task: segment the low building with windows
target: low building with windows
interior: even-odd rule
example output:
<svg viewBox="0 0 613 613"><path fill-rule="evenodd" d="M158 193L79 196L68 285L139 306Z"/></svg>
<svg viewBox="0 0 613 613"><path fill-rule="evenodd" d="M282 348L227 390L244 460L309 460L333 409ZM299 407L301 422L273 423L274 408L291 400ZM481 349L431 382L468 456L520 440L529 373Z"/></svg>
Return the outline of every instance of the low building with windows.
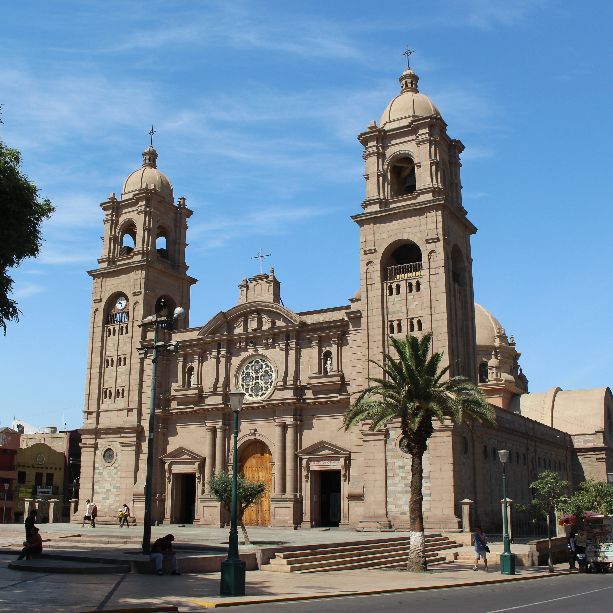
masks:
<svg viewBox="0 0 613 613"><path fill-rule="evenodd" d="M114 192L103 204L103 249L96 268L89 271L93 286L83 428L80 503L93 498L103 519L113 520L117 508L126 501L138 519L143 518L148 436L154 437L153 521L219 526L228 519L207 488L212 474L236 464L247 478L265 481L267 493L245 519L246 523L276 526L348 526L367 529L407 528L410 463L398 424L373 433L366 426L345 432L341 418L355 395L380 371L371 361L380 361L391 336L432 332L434 350L442 352L451 375L463 375L480 383L497 413L496 427L437 426L426 453L423 489L426 528L457 531L466 499L472 501L472 513L488 531L500 526L500 449L509 449L510 496L519 503L529 500L529 483L545 468L573 481L613 471L610 390L530 395L514 340L488 311L473 302L471 239L476 230L461 199L460 156L465 146L450 136L440 111L418 88L418 77L410 68L400 75L400 92L358 138L363 148L365 196L352 218L361 238L355 264L360 270L360 287L345 304L298 313L281 301L281 285L273 270L239 282L238 301L209 320L194 325L190 311L190 288L197 281L187 273L187 221L192 214L184 197L176 199L170 181L157 167L158 152L151 145L144 151L142 166L128 176L118 197ZM247 396L241 418L237 458L231 453L229 390L242 389ZM159 356L154 400L156 430L148 432L153 368L144 348L178 342L178 353ZM186 318L155 333L141 323L146 317L170 318L178 305L185 310Z"/></svg>

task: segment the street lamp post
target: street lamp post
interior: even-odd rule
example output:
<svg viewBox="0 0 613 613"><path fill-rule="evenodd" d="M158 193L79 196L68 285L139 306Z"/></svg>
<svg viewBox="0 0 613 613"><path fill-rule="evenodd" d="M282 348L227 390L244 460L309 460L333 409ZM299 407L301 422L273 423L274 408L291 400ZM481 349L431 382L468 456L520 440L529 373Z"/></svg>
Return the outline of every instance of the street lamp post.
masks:
<svg viewBox="0 0 613 613"><path fill-rule="evenodd" d="M238 531L237 526L238 504L238 455L237 448L239 421L239 414L242 408L245 393L241 391L234 391L229 393L231 407L234 415L233 442L233 463L231 509L231 524L229 537L228 558L222 562L221 571L220 596L245 596L245 582L246 566L244 561L240 559L238 544Z"/></svg>
<svg viewBox="0 0 613 613"><path fill-rule="evenodd" d="M5 482L3 485L4 486L4 490L3 511L3 523L6 523L6 505L9 486L9 483Z"/></svg>
<svg viewBox="0 0 613 613"><path fill-rule="evenodd" d="M503 552L501 556L500 570L501 574L511 575L515 575L515 555L511 552L509 535L508 522L506 479L506 465L509 459L510 452L507 450L501 450L498 452L500 461L502 464L502 482L503 504Z"/></svg>
<svg viewBox="0 0 613 613"><path fill-rule="evenodd" d="M178 352L178 343L172 341L168 343L159 340L159 328L173 329L173 322L182 319L185 315L184 308L178 307L173 312L172 318L160 318L158 314L146 317L139 325L139 327L153 327L154 331L153 347L151 348L152 364L151 389L147 446L146 478L145 491L145 505L143 523L142 553L146 555L150 554L151 544L151 515L153 495L152 490L153 484L155 417L155 412L157 381L157 364L159 355L165 352ZM138 350L141 357L146 358L149 354L149 347L143 347Z"/></svg>

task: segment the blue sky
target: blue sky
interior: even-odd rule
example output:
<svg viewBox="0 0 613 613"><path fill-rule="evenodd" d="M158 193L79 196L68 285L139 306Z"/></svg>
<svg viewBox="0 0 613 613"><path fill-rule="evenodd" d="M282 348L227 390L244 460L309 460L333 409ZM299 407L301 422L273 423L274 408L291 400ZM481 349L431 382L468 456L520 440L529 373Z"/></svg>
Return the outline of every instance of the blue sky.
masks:
<svg viewBox="0 0 613 613"><path fill-rule="evenodd" d="M363 188L361 149L356 137L397 92L405 45L415 50L412 65L421 78L420 90L430 95L449 125L449 134L464 141L463 169L464 203L479 231L472 241L476 300L494 313L516 339L533 392L557 385L567 389L611 385L611 321L612 203L608 182L611 175L611 3L605 2L562 3L545 0L484 0L412 2L245 2L107 2L5 2L1 25L0 101L3 111L0 139L22 151L25 171L58 208L44 228L45 243L41 256L13 271L22 317L0 340L0 423L7 424L15 415L33 424L78 426L81 421L91 286L85 271L95 267L101 248L101 200L120 189L125 176L138 167L153 122L160 166L194 211L188 236L190 273L200 280L192 292L191 325L201 324L236 302L238 281L259 271L253 255L264 247L282 283L283 303L296 310L344 304L358 287L358 228L348 217L360 210Z"/></svg>

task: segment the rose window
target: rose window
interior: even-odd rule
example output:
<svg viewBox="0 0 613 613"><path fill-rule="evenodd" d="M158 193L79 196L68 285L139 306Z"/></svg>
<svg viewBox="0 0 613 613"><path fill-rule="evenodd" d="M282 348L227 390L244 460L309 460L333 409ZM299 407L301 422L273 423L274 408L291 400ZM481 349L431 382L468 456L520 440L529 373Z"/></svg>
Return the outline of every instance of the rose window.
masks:
<svg viewBox="0 0 613 613"><path fill-rule="evenodd" d="M272 365L267 359L260 357L255 357L248 361L242 368L239 374L238 381L239 387L245 394L248 399L260 399L266 396L272 390L274 382L274 371Z"/></svg>

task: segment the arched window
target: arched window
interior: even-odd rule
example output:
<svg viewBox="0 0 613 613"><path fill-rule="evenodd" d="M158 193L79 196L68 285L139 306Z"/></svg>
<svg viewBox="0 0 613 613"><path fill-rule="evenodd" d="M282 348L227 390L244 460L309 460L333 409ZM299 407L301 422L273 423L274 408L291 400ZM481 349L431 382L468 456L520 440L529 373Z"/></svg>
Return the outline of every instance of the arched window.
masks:
<svg viewBox="0 0 613 613"><path fill-rule="evenodd" d="M413 291L413 286L412 282L408 282L407 289L408 293L412 293Z"/></svg>
<svg viewBox="0 0 613 613"><path fill-rule="evenodd" d="M388 255L382 259L383 272L387 281L393 281L421 276L422 266L422 253L420 247L412 241L407 241L395 247Z"/></svg>
<svg viewBox="0 0 613 613"><path fill-rule="evenodd" d="M481 362L479 365L478 373L479 379L479 383L486 383L488 380L488 366L487 362Z"/></svg>
<svg viewBox="0 0 613 613"><path fill-rule="evenodd" d="M410 319L409 324L409 330L410 332L414 332L415 331L415 327L414 320L412 319Z"/></svg>
<svg viewBox="0 0 613 613"><path fill-rule="evenodd" d="M415 287L415 291L418 292L420 292L420 282L418 281L416 281Z"/></svg>
<svg viewBox="0 0 613 613"><path fill-rule="evenodd" d="M165 228L160 227L157 229L156 242L156 251L160 257L165 259L169 259L168 244L168 234Z"/></svg>
<svg viewBox="0 0 613 613"><path fill-rule="evenodd" d="M417 319L416 326L417 324L417 331L422 331L422 323L421 319Z"/></svg>
<svg viewBox="0 0 613 613"><path fill-rule="evenodd" d="M396 329L397 333L401 333L402 331L402 323L399 319L396 324Z"/></svg>
<svg viewBox="0 0 613 613"><path fill-rule="evenodd" d="M191 365L187 367L185 377L185 387L190 388L192 387L193 383L194 367Z"/></svg>
<svg viewBox="0 0 613 613"><path fill-rule="evenodd" d="M389 174L390 186L390 197L397 197L410 194L416 191L416 180L415 165L413 160L407 156L398 159L392 163Z"/></svg>
<svg viewBox="0 0 613 613"><path fill-rule="evenodd" d="M105 319L105 323L110 325L117 324L121 324L129 321L128 297L124 294L121 294L114 296L107 307L108 311ZM115 328L113 328L112 334L115 335Z"/></svg>
<svg viewBox="0 0 613 613"><path fill-rule="evenodd" d="M388 295L391 296L393 295L393 286L394 285L390 284L388 286Z"/></svg>
<svg viewBox="0 0 613 613"><path fill-rule="evenodd" d="M119 256L127 256L132 254L136 246L136 227L132 222L123 228L121 232L120 239L120 247Z"/></svg>
<svg viewBox="0 0 613 613"><path fill-rule="evenodd" d="M170 318L172 317L175 307L175 303L173 299L168 296L162 296L156 301L155 308L155 312L159 317Z"/></svg>
<svg viewBox="0 0 613 613"><path fill-rule="evenodd" d="M322 357L322 370L323 374L328 375L332 373L333 367L332 352L328 350L323 352Z"/></svg>
<svg viewBox="0 0 613 613"><path fill-rule="evenodd" d="M397 283L395 286L395 294L398 295L400 294L400 284Z"/></svg>
<svg viewBox="0 0 613 613"><path fill-rule="evenodd" d="M389 322L389 334L392 335L395 333L395 329L394 322Z"/></svg>

